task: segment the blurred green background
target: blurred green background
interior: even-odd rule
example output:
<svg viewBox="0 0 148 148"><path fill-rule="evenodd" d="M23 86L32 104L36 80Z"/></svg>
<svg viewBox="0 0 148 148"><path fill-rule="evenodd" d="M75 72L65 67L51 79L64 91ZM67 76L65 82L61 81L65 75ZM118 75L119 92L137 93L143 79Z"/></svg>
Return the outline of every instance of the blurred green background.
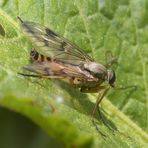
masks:
<svg viewBox="0 0 148 148"><path fill-rule="evenodd" d="M0 107L0 148L47 148L52 147L57 148L61 148L63 147L59 142L54 139L49 137L42 129L33 122L24 116L21 115L11 110L6 109L2 107Z"/></svg>

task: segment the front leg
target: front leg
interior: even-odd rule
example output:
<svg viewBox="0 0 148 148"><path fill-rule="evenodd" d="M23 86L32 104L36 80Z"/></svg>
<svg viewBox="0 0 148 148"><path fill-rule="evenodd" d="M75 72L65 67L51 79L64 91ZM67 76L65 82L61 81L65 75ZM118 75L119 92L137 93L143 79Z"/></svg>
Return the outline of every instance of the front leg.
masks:
<svg viewBox="0 0 148 148"><path fill-rule="evenodd" d="M102 121L104 125L105 125L110 129L111 129L110 124L109 126L105 119L101 113L100 108L99 110L99 105L104 97L107 93L109 89L109 87L105 86L98 86L96 87L91 88L85 87L81 87L80 91L86 93L95 93L99 92L96 102L91 115L93 125L94 125L99 133L104 137L106 137L106 135L101 131L100 130L98 127L97 123L94 118L95 116L96 111L98 111L100 120Z"/></svg>
<svg viewBox="0 0 148 148"><path fill-rule="evenodd" d="M81 92L86 93L96 93L105 88L107 87L103 86L98 85L100 86L90 87L81 87L80 90Z"/></svg>

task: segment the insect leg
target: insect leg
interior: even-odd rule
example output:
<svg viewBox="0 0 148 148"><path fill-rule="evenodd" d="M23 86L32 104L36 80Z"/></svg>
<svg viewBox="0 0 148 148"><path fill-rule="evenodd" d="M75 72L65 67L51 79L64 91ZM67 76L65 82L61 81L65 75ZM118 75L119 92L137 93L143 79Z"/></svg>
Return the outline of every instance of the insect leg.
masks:
<svg viewBox="0 0 148 148"><path fill-rule="evenodd" d="M131 85L127 86L117 86L113 87L117 90L121 90L130 89L132 88L134 91L137 90L137 85Z"/></svg>
<svg viewBox="0 0 148 148"><path fill-rule="evenodd" d="M98 125L94 118L95 113L98 107L99 116L101 120L101 122L102 120L105 125L106 125L106 124L99 109L99 105L102 100L109 89L110 88L105 88L107 89L103 90L102 94L101 91L98 95L98 97L93 110L92 115L92 122L94 126L95 126L97 131L105 138L106 136L101 130L100 132L100 128L99 130Z"/></svg>
<svg viewBox="0 0 148 148"><path fill-rule="evenodd" d="M109 87L107 88L101 93L99 93L95 106L92 113L92 117L94 117L95 111L96 113L97 108L104 97L108 91L109 89Z"/></svg>
<svg viewBox="0 0 148 148"><path fill-rule="evenodd" d="M95 93L99 91L97 90L101 90L105 88L105 86L102 86L98 85L100 86L90 88L86 87L81 87L80 91L84 93Z"/></svg>
<svg viewBox="0 0 148 148"><path fill-rule="evenodd" d="M102 134L105 138L107 136L103 134L99 129L95 120L94 119L95 112L98 111L99 115L100 118L104 125L105 125L111 130L112 130L111 126L107 123L101 112L99 108L99 105L106 94L108 92L109 88L108 86L105 90L104 89L102 93L99 93L95 106L92 113L92 122L95 127L96 127L97 131L99 131L100 134L101 132L101 136Z"/></svg>
<svg viewBox="0 0 148 148"><path fill-rule="evenodd" d="M58 76L54 75L56 76L52 75L54 76L51 75L36 75L30 74L18 73L20 75L28 77L32 77L39 78L52 79L64 79L64 77L60 76L62 77Z"/></svg>
<svg viewBox="0 0 148 148"><path fill-rule="evenodd" d="M19 73L18 74L23 76L30 77L42 78L42 76L38 75L29 74Z"/></svg>
<svg viewBox="0 0 148 148"><path fill-rule="evenodd" d="M92 121L93 123L96 127L99 132L100 132L95 123L94 118L95 112L98 111L99 115L100 118L103 123L110 129L110 127L106 123L99 109L99 105L102 100L108 91L109 89L109 87L106 88L106 86L96 86L98 87L88 88L83 87L85 88L81 88L81 92L90 93L95 93L99 91L97 90L103 91L99 93L98 97L93 110L92 113Z"/></svg>
<svg viewBox="0 0 148 148"><path fill-rule="evenodd" d="M111 51L107 51L105 55L106 59L106 67L110 67L114 64L117 63L118 58L117 57L112 55Z"/></svg>

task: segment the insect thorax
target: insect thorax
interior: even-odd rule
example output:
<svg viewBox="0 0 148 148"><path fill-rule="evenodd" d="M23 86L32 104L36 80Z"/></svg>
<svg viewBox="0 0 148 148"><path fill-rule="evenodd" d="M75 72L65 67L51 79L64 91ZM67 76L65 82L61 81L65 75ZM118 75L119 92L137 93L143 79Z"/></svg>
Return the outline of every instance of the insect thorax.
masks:
<svg viewBox="0 0 148 148"><path fill-rule="evenodd" d="M101 64L100 64L93 62L88 62L90 63L85 63L80 66L79 68L82 70L79 70L89 78L87 79L85 78L83 79L75 77L71 79L71 83L76 87L85 87L90 88L94 87L99 86L106 80L107 76L107 69Z"/></svg>
<svg viewBox="0 0 148 148"><path fill-rule="evenodd" d="M105 80L106 74L107 76L107 71L106 67L101 64L94 62L88 62L90 63L85 63L84 65L84 69L90 72L90 74L94 75L94 77L104 80Z"/></svg>

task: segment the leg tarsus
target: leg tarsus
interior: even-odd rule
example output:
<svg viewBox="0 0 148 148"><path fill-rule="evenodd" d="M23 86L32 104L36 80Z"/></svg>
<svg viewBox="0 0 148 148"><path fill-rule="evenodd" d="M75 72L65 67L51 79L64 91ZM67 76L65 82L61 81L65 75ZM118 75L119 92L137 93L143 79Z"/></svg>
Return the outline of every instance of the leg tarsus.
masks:
<svg viewBox="0 0 148 148"><path fill-rule="evenodd" d="M103 137L104 138L108 137L104 134L104 133L99 130L98 125L94 119L93 117L92 120L91 120L93 125L94 125L96 129Z"/></svg>
<svg viewBox="0 0 148 148"><path fill-rule="evenodd" d="M97 110L100 118L103 123L107 128L108 126L108 129L114 131L112 127L111 128L110 124L107 123L101 112L99 107L98 106L98 110Z"/></svg>

